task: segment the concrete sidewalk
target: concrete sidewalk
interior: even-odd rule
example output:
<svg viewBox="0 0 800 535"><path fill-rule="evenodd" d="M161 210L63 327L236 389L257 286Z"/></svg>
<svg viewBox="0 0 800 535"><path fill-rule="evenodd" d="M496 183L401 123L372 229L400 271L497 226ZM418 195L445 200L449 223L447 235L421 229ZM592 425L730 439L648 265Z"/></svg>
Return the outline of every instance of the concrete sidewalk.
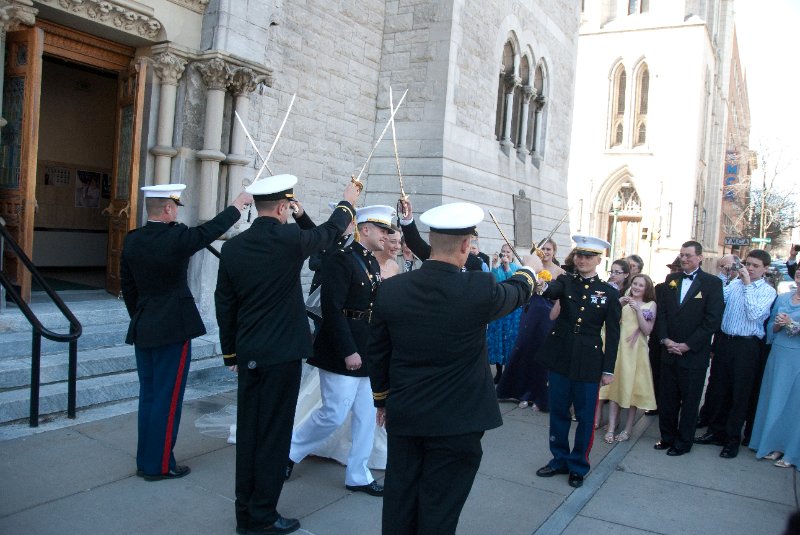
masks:
<svg viewBox="0 0 800 535"><path fill-rule="evenodd" d="M793 470L776 468L766 461L757 461L747 448L734 460L719 459L717 447L698 446L689 454L675 459L651 448L657 437L657 418L643 417L635 426L632 441L611 446L604 444L598 432L591 456L593 468L582 489L572 490L563 475L548 479L537 478L534 472L551 458L547 446L547 416L503 402L504 426L485 435L483 462L459 523L458 534L635 534L640 533L781 534L794 507ZM175 453L179 463L191 465L191 475L175 481L147 482L135 476L136 412L112 415L105 409L83 411L76 423L59 418L33 432L21 426L0 427L0 478L3 498L0 502L0 534L89 534L234 534L234 448L223 439L202 435L194 425L197 418L236 402L234 391L186 401ZM296 466L291 480L284 487L279 509L284 516L301 518L301 533L325 535L370 535L380 533L381 499L344 490L344 469L333 461L311 458Z"/></svg>

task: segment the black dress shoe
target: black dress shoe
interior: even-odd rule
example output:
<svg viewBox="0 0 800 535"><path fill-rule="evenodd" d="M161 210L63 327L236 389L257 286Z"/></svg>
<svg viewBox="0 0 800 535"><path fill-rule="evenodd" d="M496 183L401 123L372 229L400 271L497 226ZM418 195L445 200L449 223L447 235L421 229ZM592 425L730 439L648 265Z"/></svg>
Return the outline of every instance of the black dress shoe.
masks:
<svg viewBox="0 0 800 535"><path fill-rule="evenodd" d="M143 474L143 478L147 481L157 481L167 479L174 479L181 478L189 474L191 470L188 466L176 465L176 467L168 472L164 474L157 474L153 475Z"/></svg>
<svg viewBox="0 0 800 535"><path fill-rule="evenodd" d="M674 447L670 447L667 451L667 456L681 456L689 452L687 451L689 450L685 450L677 448L673 446Z"/></svg>
<svg viewBox="0 0 800 535"><path fill-rule="evenodd" d="M720 457L729 459L737 457L739 449L738 439L734 442L731 442L724 446L719 455Z"/></svg>
<svg viewBox="0 0 800 535"><path fill-rule="evenodd" d="M267 526L259 527L249 527L245 532L240 532L237 526L237 533L248 533L274 535L292 533L300 528L300 524L299 520L290 518L285 518L279 515L278 519L273 523Z"/></svg>
<svg viewBox="0 0 800 535"><path fill-rule="evenodd" d="M656 442L653 447L656 450L668 450L668 449L672 448L672 443L667 442L662 440Z"/></svg>
<svg viewBox="0 0 800 535"><path fill-rule="evenodd" d="M292 474L295 463L290 459L288 459L287 462L284 475L285 480L289 480Z"/></svg>
<svg viewBox="0 0 800 535"><path fill-rule="evenodd" d="M558 468L554 468L549 464L537 470L536 475L540 477L552 477L556 475L566 474L570 473L566 467Z"/></svg>
<svg viewBox="0 0 800 535"><path fill-rule="evenodd" d="M657 416L659 413L660 412L656 409L652 410L648 410L643 413L647 416Z"/></svg>
<svg viewBox="0 0 800 535"><path fill-rule="evenodd" d="M704 428L708 427L709 423L709 421L705 418L700 417L697 421L696 426L696 428Z"/></svg>
<svg viewBox="0 0 800 535"><path fill-rule="evenodd" d="M374 479L372 482L366 485L355 486L351 485L346 485L346 489L355 492L363 492L368 494L372 496L382 497L384 492L384 487L378 483Z"/></svg>
<svg viewBox="0 0 800 535"><path fill-rule="evenodd" d="M702 435L693 439L694 444L707 445L713 445L724 446L725 443L719 435L713 432L709 431Z"/></svg>
<svg viewBox="0 0 800 535"><path fill-rule="evenodd" d="M580 475L575 472L570 472L569 475L568 483L572 488L578 488L582 486L584 480L584 476Z"/></svg>

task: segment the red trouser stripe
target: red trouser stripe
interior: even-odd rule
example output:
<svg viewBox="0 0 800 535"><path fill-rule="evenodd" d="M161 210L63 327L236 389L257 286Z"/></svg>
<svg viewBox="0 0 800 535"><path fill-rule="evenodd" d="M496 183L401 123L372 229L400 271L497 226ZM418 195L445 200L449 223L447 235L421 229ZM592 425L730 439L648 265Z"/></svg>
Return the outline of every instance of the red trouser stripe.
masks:
<svg viewBox="0 0 800 535"><path fill-rule="evenodd" d="M161 473L166 474L169 470L169 464L172 448L172 438L176 411L181 388L188 350L190 341L188 339L183 346L176 376L175 384L173 389L166 429L164 448L162 458L162 464Z"/></svg>

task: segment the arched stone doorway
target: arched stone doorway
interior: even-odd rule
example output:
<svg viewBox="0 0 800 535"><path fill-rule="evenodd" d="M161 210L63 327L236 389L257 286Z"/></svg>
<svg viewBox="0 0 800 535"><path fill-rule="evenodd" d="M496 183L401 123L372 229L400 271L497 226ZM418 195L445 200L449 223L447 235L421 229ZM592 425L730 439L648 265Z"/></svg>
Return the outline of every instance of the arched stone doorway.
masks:
<svg viewBox="0 0 800 535"><path fill-rule="evenodd" d="M640 254L639 247L642 229L642 205L641 200L634 186L630 180L625 180L618 188L605 207L608 211L607 229L606 238L612 245L608 256L613 259L618 259L633 254Z"/></svg>

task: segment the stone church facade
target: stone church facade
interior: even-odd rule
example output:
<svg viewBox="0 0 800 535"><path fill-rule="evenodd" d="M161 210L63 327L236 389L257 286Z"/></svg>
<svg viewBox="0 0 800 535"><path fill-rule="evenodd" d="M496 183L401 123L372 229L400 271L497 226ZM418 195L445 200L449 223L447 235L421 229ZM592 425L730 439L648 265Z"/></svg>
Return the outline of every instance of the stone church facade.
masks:
<svg viewBox="0 0 800 535"><path fill-rule="evenodd" d="M0 169L0 215L37 265L83 269L103 267L108 291L118 292L118 258L122 236L145 220L138 187L151 184L187 183L181 220L191 225L210 219L255 177L261 161L234 117L239 114L262 154L266 155L294 95L294 105L268 164L273 173L291 173L300 177L296 192L313 220L324 221L351 176L359 171L389 116L389 86L396 100L409 91L395 118L401 170L417 214L442 202L471 201L493 211L506 234L523 250L546 235L567 210L567 172L580 6L553 0L353 0L293 2L288 0L219 1L215 0L0 0L5 62L2 105L4 154ZM400 191L390 131L365 170L366 189L359 204L396 203ZM217 259L203 251L192 260L190 283L206 320L212 318ZM480 226L482 250L498 251L501 237L488 217ZM11 258L3 267L25 292L30 286ZM569 246L567 224L556 232L558 242ZM231 232L239 232L249 225L245 216Z"/></svg>
<svg viewBox="0 0 800 535"><path fill-rule="evenodd" d="M728 102L732 68L736 68L733 14L734 0L687 0L670 2L585 0L582 6L569 179L572 231L596 234L612 242L614 259L637 253L645 261L645 271L661 281L684 241L696 240L704 246L707 267L713 271L714 257L721 253L721 210L731 105L747 105ZM739 130L738 143L746 146L747 131ZM746 100L746 90L738 95Z"/></svg>

